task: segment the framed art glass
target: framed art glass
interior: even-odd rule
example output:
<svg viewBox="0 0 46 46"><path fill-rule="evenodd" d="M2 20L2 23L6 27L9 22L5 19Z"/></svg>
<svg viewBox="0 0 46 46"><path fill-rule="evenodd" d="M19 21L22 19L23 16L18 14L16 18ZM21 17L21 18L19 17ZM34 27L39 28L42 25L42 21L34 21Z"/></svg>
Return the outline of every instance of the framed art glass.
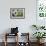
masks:
<svg viewBox="0 0 46 46"><path fill-rule="evenodd" d="M24 19L25 17L25 8L10 8L10 18L13 19Z"/></svg>

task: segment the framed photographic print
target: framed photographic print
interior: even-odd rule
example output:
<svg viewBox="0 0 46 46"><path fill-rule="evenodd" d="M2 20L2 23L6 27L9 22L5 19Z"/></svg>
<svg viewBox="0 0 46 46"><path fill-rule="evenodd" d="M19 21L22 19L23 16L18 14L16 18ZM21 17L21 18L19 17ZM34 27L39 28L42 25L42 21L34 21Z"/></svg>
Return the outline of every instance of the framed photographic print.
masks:
<svg viewBox="0 0 46 46"><path fill-rule="evenodd" d="M25 8L10 8L10 18L13 19L24 19L25 17Z"/></svg>

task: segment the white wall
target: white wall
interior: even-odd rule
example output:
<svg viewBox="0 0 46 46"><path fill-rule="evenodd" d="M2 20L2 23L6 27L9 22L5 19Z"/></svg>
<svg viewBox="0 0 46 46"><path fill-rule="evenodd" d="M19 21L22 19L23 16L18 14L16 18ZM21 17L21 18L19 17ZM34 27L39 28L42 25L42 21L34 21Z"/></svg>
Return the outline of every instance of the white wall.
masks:
<svg viewBox="0 0 46 46"><path fill-rule="evenodd" d="M28 1L24 0L3 0L5 1L1 0L0 1L0 30L2 30L6 28L9 28L18 26L19 27L19 31L23 32L27 32L30 31L29 28L32 24L36 24L36 0L26 0ZM10 8L25 8L25 19L10 19ZM2 32L4 31L0 31L0 33Z"/></svg>
<svg viewBox="0 0 46 46"><path fill-rule="evenodd" d="M31 36L32 35L32 31L30 26L33 24L36 24L36 0L0 0L0 34L1 34L7 30L8 29L12 27L17 27L15 26L19 27L19 31L22 32L30 32ZM25 8L25 19L10 19L10 8Z"/></svg>

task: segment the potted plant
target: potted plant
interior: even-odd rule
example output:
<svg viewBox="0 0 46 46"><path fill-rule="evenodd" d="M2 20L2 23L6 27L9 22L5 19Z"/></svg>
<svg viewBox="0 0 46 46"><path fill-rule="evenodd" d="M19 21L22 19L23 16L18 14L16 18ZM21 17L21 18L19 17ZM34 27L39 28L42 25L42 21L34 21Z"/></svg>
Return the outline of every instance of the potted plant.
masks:
<svg viewBox="0 0 46 46"><path fill-rule="evenodd" d="M46 36L45 34L46 34L45 32L36 32L33 34L37 39L38 43L42 43L40 41L43 37L46 38L43 36Z"/></svg>

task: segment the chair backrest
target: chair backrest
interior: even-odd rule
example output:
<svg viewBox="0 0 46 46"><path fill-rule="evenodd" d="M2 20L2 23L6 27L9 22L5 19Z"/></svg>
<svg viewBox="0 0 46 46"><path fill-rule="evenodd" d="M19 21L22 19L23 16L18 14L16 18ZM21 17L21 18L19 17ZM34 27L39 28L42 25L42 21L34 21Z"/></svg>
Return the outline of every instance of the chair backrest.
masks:
<svg viewBox="0 0 46 46"><path fill-rule="evenodd" d="M19 33L18 32L18 27L14 28L11 28L11 34Z"/></svg>
<svg viewBox="0 0 46 46"><path fill-rule="evenodd" d="M21 33L21 37L20 35L19 40L21 42L28 42L29 40L29 33Z"/></svg>

